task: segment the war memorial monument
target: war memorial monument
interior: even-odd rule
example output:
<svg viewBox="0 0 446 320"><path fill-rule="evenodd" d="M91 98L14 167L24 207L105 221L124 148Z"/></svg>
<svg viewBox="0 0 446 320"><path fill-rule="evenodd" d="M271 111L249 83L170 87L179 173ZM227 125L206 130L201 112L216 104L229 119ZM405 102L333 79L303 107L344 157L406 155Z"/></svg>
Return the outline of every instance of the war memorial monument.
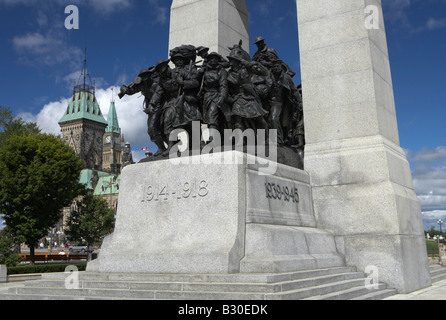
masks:
<svg viewBox="0 0 446 320"><path fill-rule="evenodd" d="M248 162L249 154L231 151L232 164L224 163L224 154L193 155L188 163L175 165L169 160L145 163L127 167L123 174L115 233L106 241L95 267L99 272L172 273L195 274L277 273L352 265L363 271L368 266L376 266L381 281L405 294L430 285L430 279L419 203L414 191L409 165L399 143L388 53L383 18L378 29L366 29L364 12L366 5L372 4L381 10L380 1L348 0L327 1L297 0L301 62L305 141L304 171L278 163L275 174L261 174L259 161ZM205 84L215 82L211 92L226 93L238 84L233 69L240 64L260 86L268 87L264 80L276 64L281 65L282 79L291 79L285 63L275 58L274 49L264 50L263 58L244 60L244 48L236 48L239 43L249 45L248 18L245 1L213 0L190 1L174 0L172 5L170 37L170 59L174 62L180 56L181 67L173 67L184 79L184 88L200 90L200 72ZM193 100L185 89L189 121L203 120L217 129L220 124L212 118L212 112L224 119L223 101L209 102L205 107L217 109L207 114L193 111ZM209 67L198 69L186 45L209 48L204 64L219 63L212 75ZM259 103L250 120L264 117L274 104ZM277 145L285 144L287 130L282 127ZM161 92L155 92L147 108L163 109L153 103ZM218 78L223 72L228 83L222 90ZM241 97L245 110L251 107L250 98ZM300 101L297 96L290 104L295 103L292 110L298 110ZM164 94L169 95L169 80L165 80ZM232 120L236 114L237 101L232 103ZM289 89L288 97L293 98L296 90ZM167 69L167 60L158 64ZM233 126L241 128L241 124L234 120ZM256 66L267 70L251 71ZM224 65L227 58L229 63L227 72Z"/></svg>
<svg viewBox="0 0 446 320"><path fill-rule="evenodd" d="M244 0L172 0L168 55L142 71L132 83L122 87L121 96L143 92L150 139L160 148L156 154L140 163L128 166L122 171L117 219L114 233L105 239L98 259L89 263L83 278L141 282L139 289L159 286L144 292L146 298L163 299L298 299L325 294L321 290L302 294L301 285L292 282L305 274L329 276L331 270L350 268L351 274L374 272L381 284L367 290L363 276L355 284L364 290L360 295L366 295L383 288L381 283L393 293L408 293L431 285L420 205L414 190L409 164L400 145L382 8L380 0L297 0L298 30L302 85L293 81L295 73L263 37L251 38L248 31L248 11ZM367 28L365 10L372 5L380 18L378 28ZM248 54L249 42L255 42L259 48L256 53ZM176 137L181 130L188 133L180 143ZM340 291L348 279L338 280Z"/></svg>

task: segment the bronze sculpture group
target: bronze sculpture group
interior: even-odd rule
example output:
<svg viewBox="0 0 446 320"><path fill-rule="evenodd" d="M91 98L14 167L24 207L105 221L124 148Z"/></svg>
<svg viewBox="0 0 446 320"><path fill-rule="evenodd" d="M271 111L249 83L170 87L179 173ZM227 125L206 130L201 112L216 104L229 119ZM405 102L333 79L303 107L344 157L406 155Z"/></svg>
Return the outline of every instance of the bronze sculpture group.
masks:
<svg viewBox="0 0 446 320"><path fill-rule="evenodd" d="M303 158L304 143L303 110L301 92L291 79L296 73L279 58L276 51L265 44L265 39L259 37L255 40L258 50L252 58L242 47L242 42L233 46L227 59L215 52L209 53L209 48L184 45L171 50L169 59L158 61L155 66L144 70L127 86L121 88L120 98L140 92L145 96L144 110L148 117L148 133L152 142L157 145L158 150L154 157L167 157L171 148L179 141L169 141L170 133L176 129L183 129L190 133L192 122L197 121L207 125L210 130L210 139L203 144L212 142L215 134L223 135L223 130L228 129L255 130L264 129L267 134L271 128L277 130L277 145L292 149ZM175 68L168 66L171 61ZM197 62L198 56L203 60Z"/></svg>

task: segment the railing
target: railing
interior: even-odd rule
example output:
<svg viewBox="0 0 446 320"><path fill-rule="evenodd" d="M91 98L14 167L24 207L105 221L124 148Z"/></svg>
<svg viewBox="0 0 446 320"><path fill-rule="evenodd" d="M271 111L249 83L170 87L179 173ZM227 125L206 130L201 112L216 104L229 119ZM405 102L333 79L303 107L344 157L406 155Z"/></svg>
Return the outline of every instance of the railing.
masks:
<svg viewBox="0 0 446 320"><path fill-rule="evenodd" d="M94 94L95 94L95 87L90 85L84 84L80 84L82 85L76 85L74 88L74 93L83 92L88 92Z"/></svg>

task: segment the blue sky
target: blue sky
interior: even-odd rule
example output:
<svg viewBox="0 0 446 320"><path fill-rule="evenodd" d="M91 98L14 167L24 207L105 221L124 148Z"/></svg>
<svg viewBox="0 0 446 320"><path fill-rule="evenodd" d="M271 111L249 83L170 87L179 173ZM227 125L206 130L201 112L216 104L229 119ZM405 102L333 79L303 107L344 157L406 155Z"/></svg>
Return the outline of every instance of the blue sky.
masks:
<svg viewBox="0 0 446 320"><path fill-rule="evenodd" d="M84 47L88 46L88 64L90 73L95 82L97 94L103 113L107 115L111 96L111 88L117 90L121 85L126 84L142 69L155 64L157 60L167 57L168 47L170 0L0 0L0 105L10 107L15 115L37 123L44 131L59 134L58 121L62 116L72 93L74 81L78 79L82 65ZM445 131L446 111L446 0L383 0L384 14L395 95L401 146L405 149L412 168L415 188L421 201L426 221L446 214L446 136ZM250 33L251 41L260 34L298 74L295 78L296 84L300 82L296 5L294 0L247 0L250 17ZM141 157L140 147L150 146L145 127L146 118L142 111L142 97L135 96L117 101L118 118L126 140L131 142L136 158ZM79 9L80 25L78 30L67 30L64 25L67 15L64 11L67 5L76 5ZM251 53L255 52L255 46L251 43Z"/></svg>

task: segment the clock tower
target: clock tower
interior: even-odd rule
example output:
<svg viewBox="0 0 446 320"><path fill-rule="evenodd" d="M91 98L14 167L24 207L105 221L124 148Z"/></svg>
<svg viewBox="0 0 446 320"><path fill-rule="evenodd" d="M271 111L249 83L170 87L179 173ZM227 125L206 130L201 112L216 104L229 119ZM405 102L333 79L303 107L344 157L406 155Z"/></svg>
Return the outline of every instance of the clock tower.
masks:
<svg viewBox="0 0 446 320"><path fill-rule="evenodd" d="M121 133L121 129L119 126L117 114L115 104L116 103L112 100L110 104L110 107L107 119L108 124L105 131L103 142L103 170L115 174L119 174L121 169L122 156L123 150L122 145L123 139Z"/></svg>

